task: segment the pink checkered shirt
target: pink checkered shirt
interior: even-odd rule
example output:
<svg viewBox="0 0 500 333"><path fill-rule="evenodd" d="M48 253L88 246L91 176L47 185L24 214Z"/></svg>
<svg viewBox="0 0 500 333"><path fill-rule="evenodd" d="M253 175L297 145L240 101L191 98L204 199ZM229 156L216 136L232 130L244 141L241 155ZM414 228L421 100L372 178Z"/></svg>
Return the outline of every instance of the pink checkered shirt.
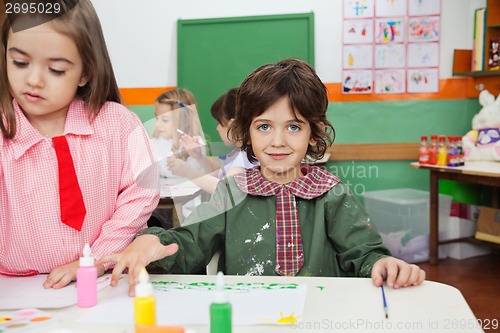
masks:
<svg viewBox="0 0 500 333"><path fill-rule="evenodd" d="M158 175L148 137L138 117L119 103L105 103L95 121L89 122L83 102L76 99L70 106L65 125L65 133L75 165L76 172L87 210L82 230L79 232L61 222L59 205L57 160L52 140L43 136L31 126L15 101L14 104L18 125L18 131L15 139L7 140L0 135L0 274L15 275L27 275L39 273L49 273L53 268L75 261L81 256L84 245L88 242L91 246L93 256L97 259L107 254L122 251L133 239L137 232L144 228L149 217L159 201Z"/></svg>
<svg viewBox="0 0 500 333"><path fill-rule="evenodd" d="M247 169L245 173L241 173L234 175L235 180L239 188L246 193L253 195L264 196L276 195L276 271L279 275L290 276L295 276L302 266L304 259L301 237L299 218L295 198L296 196L308 200L313 199L327 192L340 181L340 180L329 172L321 168L314 166L302 165L301 170L304 176L286 184L281 184L269 181L264 178L261 173L259 167Z"/></svg>

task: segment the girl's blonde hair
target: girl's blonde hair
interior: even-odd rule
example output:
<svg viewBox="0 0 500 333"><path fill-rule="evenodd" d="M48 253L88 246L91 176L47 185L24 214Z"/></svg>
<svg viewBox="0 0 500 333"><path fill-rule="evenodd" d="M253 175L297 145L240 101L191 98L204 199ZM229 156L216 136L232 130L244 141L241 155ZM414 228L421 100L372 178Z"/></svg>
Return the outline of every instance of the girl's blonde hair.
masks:
<svg viewBox="0 0 500 333"><path fill-rule="evenodd" d="M155 102L159 104L170 105L173 112L172 116L172 120L174 127L193 137L204 137L201 126L198 113L195 107L196 103L195 96L189 91L181 88L167 91L158 96ZM178 157L185 160L188 156L187 152L183 151L180 151L180 139L181 135L176 131L172 135L172 152ZM159 137L155 127L152 133L152 137Z"/></svg>
<svg viewBox="0 0 500 333"><path fill-rule="evenodd" d="M32 27L37 23L48 22L60 33L70 37L74 42L78 50L83 63L83 75L88 81L86 85L77 89L76 95L83 100L90 113L89 118L93 120L107 101L111 101L121 103L120 92L115 77L98 16L90 0L54 0L49 3L58 4L64 14L60 16L54 12L50 13L45 12L33 14L23 13L3 15L0 19L0 43L0 128L4 137L8 139L14 138L17 128L14 110L12 104L12 97L9 91L9 84L6 69L6 53L7 41L10 30L17 31ZM39 0L33 2L44 5L47 1ZM20 0L13 0L14 4Z"/></svg>

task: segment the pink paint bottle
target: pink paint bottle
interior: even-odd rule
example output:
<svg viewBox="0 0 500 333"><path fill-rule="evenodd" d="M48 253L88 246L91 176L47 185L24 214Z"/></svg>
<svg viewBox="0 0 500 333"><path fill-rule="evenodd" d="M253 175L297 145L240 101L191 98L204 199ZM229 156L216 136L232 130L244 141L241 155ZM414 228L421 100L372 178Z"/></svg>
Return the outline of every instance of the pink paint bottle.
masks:
<svg viewBox="0 0 500 333"><path fill-rule="evenodd" d="M91 250L88 242L83 249L83 257L80 258L80 266L77 271L76 283L77 289L77 306L82 307L91 307L97 304L97 280L98 274L97 269L94 265L94 259L91 255Z"/></svg>

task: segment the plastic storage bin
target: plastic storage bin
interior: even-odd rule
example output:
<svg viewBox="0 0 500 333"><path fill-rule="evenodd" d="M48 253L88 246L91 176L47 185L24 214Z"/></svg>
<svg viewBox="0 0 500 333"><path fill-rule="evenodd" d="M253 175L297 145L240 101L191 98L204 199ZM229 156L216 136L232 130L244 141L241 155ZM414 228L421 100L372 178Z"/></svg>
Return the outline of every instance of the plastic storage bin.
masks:
<svg viewBox="0 0 500 333"><path fill-rule="evenodd" d="M366 209L373 222L381 234L384 242L394 256L411 263L422 262L428 260L429 254L429 220L430 196L429 192L406 188L401 189L396 189L367 192L363 194ZM443 239L446 235L446 230L450 213L452 197L447 195L440 195L439 200L439 237ZM446 247L440 245L439 258L446 258Z"/></svg>

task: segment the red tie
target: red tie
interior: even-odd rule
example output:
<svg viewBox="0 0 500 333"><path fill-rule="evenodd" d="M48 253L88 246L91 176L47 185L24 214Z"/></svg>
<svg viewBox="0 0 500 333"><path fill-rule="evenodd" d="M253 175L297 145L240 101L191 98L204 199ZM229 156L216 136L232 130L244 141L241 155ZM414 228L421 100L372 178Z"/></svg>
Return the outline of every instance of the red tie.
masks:
<svg viewBox="0 0 500 333"><path fill-rule="evenodd" d="M61 219L63 223L79 231L81 230L86 211L81 191L75 171L73 161L66 138L62 136L52 138L58 162L59 189L60 203Z"/></svg>

